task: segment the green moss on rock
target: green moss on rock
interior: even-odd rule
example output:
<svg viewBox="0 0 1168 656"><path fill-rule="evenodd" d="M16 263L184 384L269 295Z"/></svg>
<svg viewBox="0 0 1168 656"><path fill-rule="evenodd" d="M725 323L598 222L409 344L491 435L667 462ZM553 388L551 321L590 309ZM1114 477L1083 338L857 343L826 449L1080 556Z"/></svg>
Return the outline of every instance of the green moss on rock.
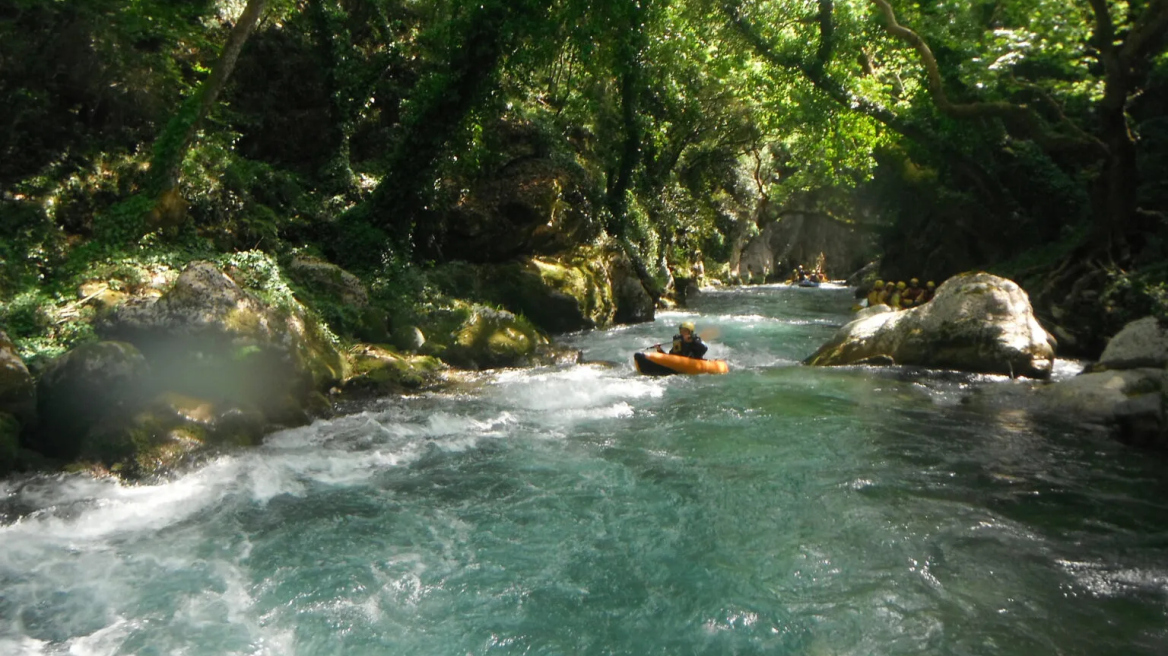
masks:
<svg viewBox="0 0 1168 656"><path fill-rule="evenodd" d="M401 354L385 347L373 345L360 345L352 351L352 375L345 383L346 390L386 393L424 388L435 383L446 366L437 358L430 356Z"/></svg>

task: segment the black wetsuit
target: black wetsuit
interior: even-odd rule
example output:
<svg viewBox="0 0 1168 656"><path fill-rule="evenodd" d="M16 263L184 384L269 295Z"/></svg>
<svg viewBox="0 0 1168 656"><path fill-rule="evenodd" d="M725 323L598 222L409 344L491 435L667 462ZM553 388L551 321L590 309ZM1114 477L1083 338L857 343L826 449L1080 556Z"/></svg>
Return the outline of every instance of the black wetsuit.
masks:
<svg viewBox="0 0 1168 656"><path fill-rule="evenodd" d="M673 346L668 354L679 355L698 359L702 359L708 348L697 335L694 335L691 341L686 342L679 333L673 337Z"/></svg>

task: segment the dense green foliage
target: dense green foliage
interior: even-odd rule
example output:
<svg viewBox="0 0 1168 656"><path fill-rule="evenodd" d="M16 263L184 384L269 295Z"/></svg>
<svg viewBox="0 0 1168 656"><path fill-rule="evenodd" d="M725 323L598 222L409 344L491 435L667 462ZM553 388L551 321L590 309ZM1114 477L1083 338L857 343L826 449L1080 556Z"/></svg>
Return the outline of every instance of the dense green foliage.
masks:
<svg viewBox="0 0 1168 656"><path fill-rule="evenodd" d="M72 331L78 286L113 261L180 261L224 252L260 250L279 258L303 250L321 254L366 278L383 307L404 313L420 297L419 266L458 257L497 261L549 247L538 227L570 215L573 240L607 232L632 255L645 282L659 292L703 256L708 273L732 265L746 240L785 210L813 211L881 235L885 275L942 277L972 267L997 267L1024 280L1041 302L1060 303L1089 287L1107 310L1093 332L1104 335L1134 312L1163 311L1168 159L1166 34L1168 3L1162 1L948 0L911 3L876 0L474 0L284 0L269 2L218 100L189 143L182 137L245 3L240 1L0 0L0 326L24 341L46 339L56 348L87 337L84 327ZM552 221L518 212L503 190L536 190ZM159 163L180 160L178 194L160 196ZM480 236L492 225L516 241Z"/></svg>

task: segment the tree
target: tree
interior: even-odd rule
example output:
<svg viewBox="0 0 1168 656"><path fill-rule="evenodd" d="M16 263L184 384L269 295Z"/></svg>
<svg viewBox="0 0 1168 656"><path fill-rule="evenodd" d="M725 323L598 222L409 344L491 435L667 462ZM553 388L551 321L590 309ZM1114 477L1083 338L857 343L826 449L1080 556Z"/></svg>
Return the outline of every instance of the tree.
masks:
<svg viewBox="0 0 1168 656"><path fill-rule="evenodd" d="M202 122L210 112L231 76L242 49L266 8L267 0L248 0L247 4L229 34L223 49L210 75L188 105L184 107L166 128L155 145L155 156L152 164L159 198L159 210L167 213L176 201L178 179L182 161Z"/></svg>

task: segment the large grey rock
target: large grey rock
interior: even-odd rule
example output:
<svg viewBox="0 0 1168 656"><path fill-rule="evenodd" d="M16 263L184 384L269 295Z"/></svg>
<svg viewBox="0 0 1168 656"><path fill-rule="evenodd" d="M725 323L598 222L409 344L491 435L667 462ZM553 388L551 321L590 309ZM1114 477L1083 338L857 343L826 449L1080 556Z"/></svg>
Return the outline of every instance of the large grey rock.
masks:
<svg viewBox="0 0 1168 656"><path fill-rule="evenodd" d="M1098 362L1095 369L1126 369L1142 367L1151 367L1162 368L1168 365L1168 322L1149 316L1127 324L1124 328L1109 341Z"/></svg>
<svg viewBox="0 0 1168 656"><path fill-rule="evenodd" d="M1048 378L1053 366L1055 341L1042 327L1034 316L1026 293L1015 282L983 272L957 275L941 285L934 300L923 306L903 311L870 313L844 326L832 339L805 361L812 365L841 365L878 361L889 358L896 363L975 372Z"/></svg>
<svg viewBox="0 0 1168 656"><path fill-rule="evenodd" d="M786 278L798 264L810 268L822 252L825 258L826 273L833 278L838 278L863 267L874 250L872 233L854 229L848 224L821 213L794 211L784 211L773 221L766 224L762 231L743 247L740 256L732 252L730 265L732 270L736 267L743 280L748 276L748 267L754 271L757 281L764 277Z"/></svg>
<svg viewBox="0 0 1168 656"><path fill-rule="evenodd" d="M36 416L36 404L35 385L30 373L18 354L15 346L4 332L0 330L0 413L6 413L25 424L33 423Z"/></svg>

